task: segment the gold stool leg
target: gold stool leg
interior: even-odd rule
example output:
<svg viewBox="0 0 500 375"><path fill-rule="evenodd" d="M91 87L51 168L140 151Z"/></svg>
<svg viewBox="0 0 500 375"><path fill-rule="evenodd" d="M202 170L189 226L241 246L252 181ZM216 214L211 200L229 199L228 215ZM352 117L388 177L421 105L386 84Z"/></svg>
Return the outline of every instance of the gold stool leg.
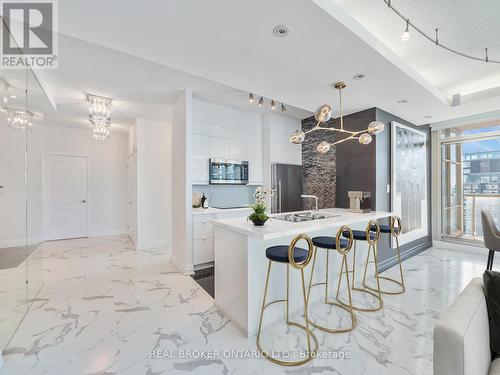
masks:
<svg viewBox="0 0 500 375"><path fill-rule="evenodd" d="M346 256L344 253L341 266L341 269L343 265L345 265L346 271L346 279L348 292L349 302L349 311L351 316L352 328L353 329L355 328L356 324L356 318L354 314L352 301L352 297L351 288L348 275L348 269ZM339 285L340 283L340 277L339 279Z"/></svg>
<svg viewBox="0 0 500 375"><path fill-rule="evenodd" d="M313 258L313 262L310 275L308 291L307 299L309 303L310 294L312 285L312 283L314 272L315 267L317 252L317 247L315 247L314 257Z"/></svg>
<svg viewBox="0 0 500 375"><path fill-rule="evenodd" d="M312 278L316 257L316 253L313 259L313 265L309 283L308 302L309 304L309 300L311 287L319 285L325 285L325 298L324 303L327 304L332 305L347 311L351 316L352 325L348 328L333 328L325 327L313 321L308 321L311 325L323 331L331 333L341 333L348 332L354 329L356 325L356 318L352 310L352 305L348 269L347 262L345 254L342 257L341 272L339 276L339 280L337 290L337 295L339 292L341 284L341 280L343 273L345 263L346 277L349 295L350 305L346 306L340 303L332 301L328 301L329 272L329 254L330 250L326 249L327 253L326 255L326 259L325 282L319 282L312 285Z"/></svg>
<svg viewBox="0 0 500 375"><path fill-rule="evenodd" d="M370 290L370 288L361 288L355 287L355 273L356 265L355 261L356 249L356 242L355 240L353 259L352 274L353 274L351 290L368 294L376 298L379 303L379 307L368 308L354 305L351 301L352 308L353 310L363 312L373 312L378 311L383 308L383 303L380 292L380 287L374 290ZM374 255L375 262L377 258L375 252L375 245L369 244L368 249L367 260L365 264L363 279L363 285L366 278L367 269L367 265L369 261L370 253L372 250ZM337 293L337 301L344 306L348 307L349 305L341 300L338 296L339 294L339 287ZM375 270L376 274L377 281L379 283L377 267ZM349 272L348 270L345 272Z"/></svg>
<svg viewBox="0 0 500 375"><path fill-rule="evenodd" d="M308 311L308 300L309 296L306 292L306 289L303 269L301 269L301 276L304 304L305 325L300 324L289 320L289 275L290 267L287 263L286 299L273 301L266 304L266 300L269 282L271 267L271 259L269 262L261 311L256 341L256 344L259 351L265 358L274 363L285 366L297 366L305 364L315 358L315 354L318 352L319 344L317 338L310 330L307 309ZM306 358L298 361L285 361L271 356L260 346L260 338L263 320L264 310L271 305L278 302L284 302L286 305L285 309L286 321L287 325L292 325L304 330L307 336L308 353ZM314 342L314 349L311 351L311 336Z"/></svg>
<svg viewBox="0 0 500 375"><path fill-rule="evenodd" d="M382 295L383 294L390 295L396 295L404 293L405 291L404 279L401 259L400 254L399 241L397 235L395 238L397 247L396 252L398 260L399 269L400 277L400 281L397 280L386 276L383 276L379 275L378 278L381 279L388 281L400 286L401 288L400 290L396 291L387 291L381 290ZM366 284L364 280L363 279L363 283L364 287L372 291L376 291L378 290L367 285Z"/></svg>
<svg viewBox="0 0 500 375"><path fill-rule="evenodd" d="M349 271L347 258L345 258L345 263L346 263L345 267L345 271L348 276L350 272L351 274L352 272L352 281L351 285L352 289L354 289L355 281L355 274L356 254L356 245L357 241L355 239L353 242L353 267L351 271L350 269ZM342 277L344 270L342 266L341 268L341 272L339 276L339 280L337 289L336 298L340 303L339 297L340 283L340 278Z"/></svg>
<svg viewBox="0 0 500 375"><path fill-rule="evenodd" d="M263 352L263 351L260 347L260 337L262 325L264 311L266 306L266 299L268 287L271 268L271 260L269 260L265 286L264 294L261 309L260 317L257 336L257 345L259 349L259 351Z"/></svg>

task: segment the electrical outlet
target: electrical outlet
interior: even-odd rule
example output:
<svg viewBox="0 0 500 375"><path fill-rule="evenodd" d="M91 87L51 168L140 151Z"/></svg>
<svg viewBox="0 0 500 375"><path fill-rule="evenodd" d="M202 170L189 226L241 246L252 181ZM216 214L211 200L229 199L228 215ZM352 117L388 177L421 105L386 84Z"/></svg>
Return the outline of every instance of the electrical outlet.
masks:
<svg viewBox="0 0 500 375"><path fill-rule="evenodd" d="M386 187L386 193L390 194L389 193L391 192L391 188L390 184L387 184Z"/></svg>

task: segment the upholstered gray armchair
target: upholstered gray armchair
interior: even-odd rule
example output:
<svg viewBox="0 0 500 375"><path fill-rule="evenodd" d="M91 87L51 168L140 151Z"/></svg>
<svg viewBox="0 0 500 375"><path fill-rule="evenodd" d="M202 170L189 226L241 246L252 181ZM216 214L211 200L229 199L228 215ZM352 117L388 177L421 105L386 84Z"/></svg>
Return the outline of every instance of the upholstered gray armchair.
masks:
<svg viewBox="0 0 500 375"><path fill-rule="evenodd" d="M487 264L487 270L491 270L492 268L495 251L500 251L500 232L496 226L492 217L490 213L486 211L481 211L482 224L485 247L489 249L488 259Z"/></svg>

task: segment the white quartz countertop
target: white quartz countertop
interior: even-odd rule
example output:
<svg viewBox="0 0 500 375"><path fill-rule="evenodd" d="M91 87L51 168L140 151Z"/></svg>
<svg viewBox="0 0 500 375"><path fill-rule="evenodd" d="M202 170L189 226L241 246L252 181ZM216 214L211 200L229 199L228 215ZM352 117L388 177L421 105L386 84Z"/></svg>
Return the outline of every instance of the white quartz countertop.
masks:
<svg viewBox="0 0 500 375"><path fill-rule="evenodd" d="M249 211L251 208L249 205L248 207L228 208L217 208L211 207L204 209L206 208L192 208L192 214L194 215L209 214L213 214L229 212L245 211Z"/></svg>
<svg viewBox="0 0 500 375"><path fill-rule="evenodd" d="M262 240L267 240L294 235L302 233L308 233L321 230L338 228L343 225L351 225L359 223L367 223L371 220L375 220L391 216L392 212L374 211L367 213L354 213L350 212L346 209L335 208L318 210L320 213L330 215L337 215L330 218L300 222L290 222L272 218L284 214L278 214L270 215L270 219L263 227L256 226L250 221L243 217L214 220L213 223L218 226L238 232L250 236L254 236Z"/></svg>

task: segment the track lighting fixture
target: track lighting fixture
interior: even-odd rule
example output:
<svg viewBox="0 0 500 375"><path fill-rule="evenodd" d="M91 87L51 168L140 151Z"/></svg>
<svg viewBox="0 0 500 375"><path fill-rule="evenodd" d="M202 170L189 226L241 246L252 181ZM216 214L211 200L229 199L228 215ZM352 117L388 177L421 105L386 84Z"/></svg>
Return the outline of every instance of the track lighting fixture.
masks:
<svg viewBox="0 0 500 375"><path fill-rule="evenodd" d="M276 105L274 101L275 100L271 100L271 109L274 111L276 109Z"/></svg>
<svg viewBox="0 0 500 375"><path fill-rule="evenodd" d="M286 107L282 102L281 104L281 110L284 114L287 110Z"/></svg>
<svg viewBox="0 0 500 375"><path fill-rule="evenodd" d="M466 58L478 61L489 63L493 63L500 64L500 60L492 60L488 55L488 48L482 48L483 55L472 55L465 52L454 49L451 47L440 42L438 32L439 28L435 28L435 35L432 35L423 31L424 30L413 23L392 4L391 0L383 0L384 4L406 23L406 27L405 31L401 34L401 40L405 42L405 41L409 40L410 36L409 27L411 26L413 30L437 46L447 51Z"/></svg>
<svg viewBox="0 0 500 375"><path fill-rule="evenodd" d="M407 19L406 22L406 28L404 32L403 32L401 36L401 40L404 42L408 41L410 37L409 26L409 19Z"/></svg>
<svg viewBox="0 0 500 375"><path fill-rule="evenodd" d="M261 108L263 106L263 102L264 100L262 96L261 96L259 100L258 104Z"/></svg>
<svg viewBox="0 0 500 375"><path fill-rule="evenodd" d="M253 93L250 93L249 96L249 102L252 103L253 103L255 98L254 97Z"/></svg>

